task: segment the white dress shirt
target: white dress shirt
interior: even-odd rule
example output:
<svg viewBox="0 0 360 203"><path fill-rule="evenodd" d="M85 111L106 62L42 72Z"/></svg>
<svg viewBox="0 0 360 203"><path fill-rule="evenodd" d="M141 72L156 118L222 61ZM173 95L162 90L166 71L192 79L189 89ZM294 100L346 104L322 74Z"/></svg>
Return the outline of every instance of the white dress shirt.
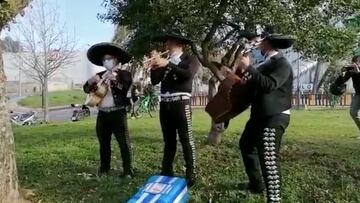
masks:
<svg viewBox="0 0 360 203"><path fill-rule="evenodd" d="M106 81L105 79L105 83L108 85L108 89L107 93L100 103L99 106L99 107L103 108L110 107L114 107L115 105L115 104L111 88L111 82L108 78ZM104 75L103 77L105 77ZM115 74L114 75L115 77Z"/></svg>
<svg viewBox="0 0 360 203"><path fill-rule="evenodd" d="M183 53L184 52L178 52L180 53L175 53L170 55L169 59L169 63L170 62L174 64L177 65L181 62L181 58L180 58Z"/></svg>

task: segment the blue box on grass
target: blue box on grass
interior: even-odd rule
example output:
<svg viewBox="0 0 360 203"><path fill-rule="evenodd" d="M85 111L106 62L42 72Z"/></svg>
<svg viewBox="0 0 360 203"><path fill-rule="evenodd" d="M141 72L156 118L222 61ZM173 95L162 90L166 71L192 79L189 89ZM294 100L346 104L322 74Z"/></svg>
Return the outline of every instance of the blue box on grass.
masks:
<svg viewBox="0 0 360 203"><path fill-rule="evenodd" d="M150 177L146 182L144 186L139 189L139 191L126 203L187 203L190 197L187 190L187 181L183 178L178 177L174 177L160 176L156 175Z"/></svg>

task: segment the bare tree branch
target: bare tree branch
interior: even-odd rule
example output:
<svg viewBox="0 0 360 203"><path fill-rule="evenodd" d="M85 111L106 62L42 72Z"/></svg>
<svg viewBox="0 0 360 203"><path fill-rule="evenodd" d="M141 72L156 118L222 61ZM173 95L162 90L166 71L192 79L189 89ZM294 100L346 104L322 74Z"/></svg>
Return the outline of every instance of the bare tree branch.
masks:
<svg viewBox="0 0 360 203"><path fill-rule="evenodd" d="M205 62L199 51L194 43L192 43L191 46L191 48L194 54L195 54L202 65L207 67Z"/></svg>
<svg viewBox="0 0 360 203"><path fill-rule="evenodd" d="M202 57L199 57L200 56L198 52L196 51L197 49L192 48L194 52L194 53L198 55L199 60L203 65L204 66L208 67L210 70L218 80L223 80L224 78L217 66L214 63L210 62L210 57L211 53L210 52L210 46L219 27L222 25L224 13L226 12L226 8L230 0L221 0L218 7L218 11L216 15L221 17L219 19L215 20L214 21L207 34L201 44L201 51Z"/></svg>
<svg viewBox="0 0 360 203"><path fill-rule="evenodd" d="M235 29L240 30L243 28L241 26L235 23L230 21L227 21L223 23L225 24L234 28Z"/></svg>
<svg viewBox="0 0 360 203"><path fill-rule="evenodd" d="M214 36L216 32L216 31L220 25L220 23L218 22L214 22L210 29L205 38L202 42L203 47L204 45L209 43Z"/></svg>
<svg viewBox="0 0 360 203"><path fill-rule="evenodd" d="M74 63L76 55L75 54L76 42L75 38L70 36L67 30L66 24L60 24L58 11L47 4L46 4L44 0L39 0L34 8L26 17L23 22L18 24L19 39L24 48L25 52L20 54L16 57L17 61L22 64L22 68L26 74L35 80L40 82L44 91L43 94L47 95L47 81L60 69L67 65ZM45 106L45 113L47 110L47 103Z"/></svg>
<svg viewBox="0 0 360 203"><path fill-rule="evenodd" d="M238 50L239 44L240 39L236 39L238 40L234 43L233 44L231 48L229 50L223 57L221 60L221 63L226 66L230 67L230 63L231 65L230 61L235 51Z"/></svg>
<svg viewBox="0 0 360 203"><path fill-rule="evenodd" d="M215 47L219 47L227 40L232 37L235 32L238 30L234 28L231 30L231 31L226 34L224 38L223 38L218 42L215 44Z"/></svg>

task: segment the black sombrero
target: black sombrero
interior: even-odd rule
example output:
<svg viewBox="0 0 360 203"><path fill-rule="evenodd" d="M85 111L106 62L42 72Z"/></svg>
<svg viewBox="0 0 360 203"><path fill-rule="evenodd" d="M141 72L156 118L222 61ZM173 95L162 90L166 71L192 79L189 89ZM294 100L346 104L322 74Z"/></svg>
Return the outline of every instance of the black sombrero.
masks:
<svg viewBox="0 0 360 203"><path fill-rule="evenodd" d="M182 44L187 45L192 43L192 41L184 36L178 31L172 31L172 32L165 34L161 34L157 36L153 37L151 41L156 42L163 42L163 43L167 41L168 40L174 40L178 41Z"/></svg>
<svg viewBox="0 0 360 203"><path fill-rule="evenodd" d="M294 44L295 40L295 38L291 36L279 34L278 33L274 33L272 34L268 34L268 35L264 37L264 41L268 41L270 45L274 48L281 49L285 49L289 48Z"/></svg>
<svg viewBox="0 0 360 203"><path fill-rule="evenodd" d="M247 31L243 31L236 37L239 38L246 38L247 40L251 40L255 38L261 36L258 34L253 32Z"/></svg>
<svg viewBox="0 0 360 203"><path fill-rule="evenodd" d="M89 48L87 55L89 61L96 65L101 66L103 65L103 59L104 55L108 54L111 55L116 56L121 64L123 64L127 63L131 60L131 56L126 52L113 43L103 42L104 43L100 43L96 44Z"/></svg>
<svg viewBox="0 0 360 203"><path fill-rule="evenodd" d="M261 36L264 40L269 42L272 47L278 49L285 49L289 48L293 45L295 41L295 37L287 35L283 35L276 32L276 28L273 26L268 25L268 26L265 27L264 31L261 35Z"/></svg>

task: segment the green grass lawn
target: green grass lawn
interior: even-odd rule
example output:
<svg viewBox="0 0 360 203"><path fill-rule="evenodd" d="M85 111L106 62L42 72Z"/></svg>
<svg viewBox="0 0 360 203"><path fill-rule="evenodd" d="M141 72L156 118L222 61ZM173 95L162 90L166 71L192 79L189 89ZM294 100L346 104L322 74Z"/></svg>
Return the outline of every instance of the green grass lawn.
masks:
<svg viewBox="0 0 360 203"><path fill-rule="evenodd" d="M73 103L77 103L81 104L85 102L86 96L86 94L81 90L71 90L69 91L62 91L50 92L49 95L49 107L69 105ZM35 95L23 99L18 102L18 104L23 106L35 108L40 108L41 106L41 95Z"/></svg>
<svg viewBox="0 0 360 203"><path fill-rule="evenodd" d="M36 193L35 202L87 202L125 202L131 197L150 175L157 173L160 168L162 153L162 138L157 117L129 121L134 153L134 158L137 175L134 180L122 180L117 177L121 170L121 164L118 146L113 138L113 148L112 161L113 175L104 179L91 178L87 174L95 174L98 166L98 145L94 129L95 120L91 119L76 123L63 123L29 127L18 127L14 129L16 143L17 159L20 183L22 187L32 189ZM290 125L284 137L282 151L283 195L285 203L308 202L360 202L360 142L353 137L358 133L346 109L330 111L318 110L320 111L293 111ZM254 203L263 201L261 196L253 195L245 196L243 192L237 189L236 185L247 180L245 174L238 146L239 135L243 128L249 113L245 113L231 123L221 145L215 147L204 144L209 127L209 118L202 110L196 110L193 114L193 127L196 140L199 174L199 182L191 191L192 202L245 202ZM179 146L176 163L176 171L179 176L183 174L183 160Z"/></svg>

